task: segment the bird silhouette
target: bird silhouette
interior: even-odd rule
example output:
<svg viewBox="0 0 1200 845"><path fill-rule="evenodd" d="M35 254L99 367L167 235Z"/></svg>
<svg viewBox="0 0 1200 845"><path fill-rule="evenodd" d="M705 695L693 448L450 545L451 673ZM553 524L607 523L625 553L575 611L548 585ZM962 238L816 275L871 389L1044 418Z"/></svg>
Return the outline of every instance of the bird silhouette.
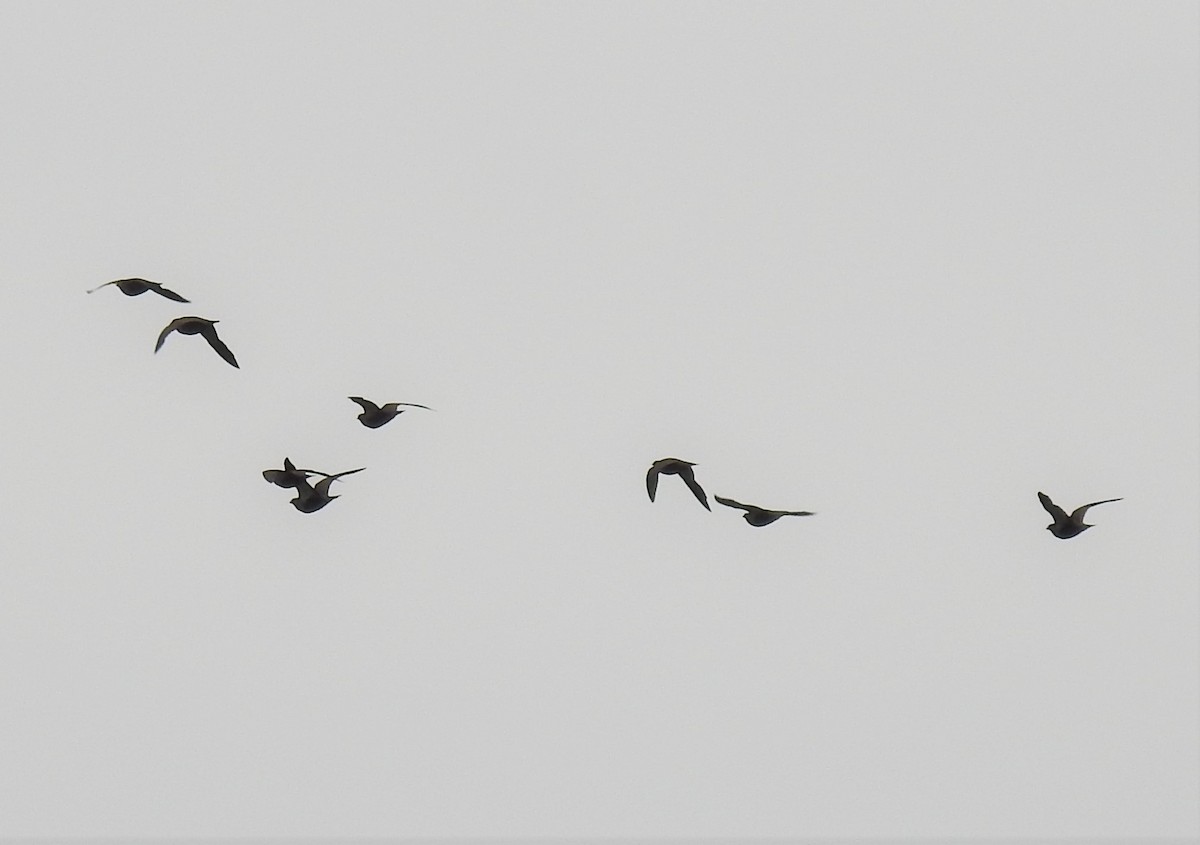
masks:
<svg viewBox="0 0 1200 845"><path fill-rule="evenodd" d="M393 402L379 406L367 399L352 396L347 398L359 405L364 411L357 417L363 425L369 428L379 428L400 414L404 412L399 406L416 407L429 410L434 410L426 406L413 403Z"/></svg>
<svg viewBox="0 0 1200 845"><path fill-rule="evenodd" d="M270 483L283 488L295 488L310 475L320 475L328 477L329 474L313 470L296 468L289 458L285 457L283 469L269 469L262 472L264 479Z"/></svg>
<svg viewBox="0 0 1200 845"><path fill-rule="evenodd" d="M136 296L151 290L166 298L183 303L190 302L178 294L164 287L159 283L137 278L109 281L97 287L87 291L88 295L108 285L117 285L120 291L128 296Z"/></svg>
<svg viewBox="0 0 1200 845"><path fill-rule="evenodd" d="M760 527L771 524L784 516L805 516L814 515L813 512L802 511L796 512L767 509L752 505L743 504L731 499L715 495L715 500L722 505L746 511L743 517L750 525Z"/></svg>
<svg viewBox="0 0 1200 845"><path fill-rule="evenodd" d="M231 350L220 340L214 327L218 321L193 316L179 317L172 321L163 329L158 338L155 347L155 354L161 349L168 335L174 331L187 335L200 334L223 359L235 368L240 368Z"/></svg>
<svg viewBox="0 0 1200 845"><path fill-rule="evenodd" d="M1121 501L1121 498L1099 501L1084 505L1076 509L1068 516L1062 508L1053 503L1046 494L1039 492L1038 497L1043 507L1054 518L1054 522L1045 527L1055 536L1061 539L1073 538L1093 526L1083 522L1087 509L1100 504Z"/></svg>
<svg viewBox="0 0 1200 845"><path fill-rule="evenodd" d="M695 480L692 468L696 464L675 458L664 458L654 462L646 474L646 485L650 500L654 502L658 483L658 476L662 474L679 475L698 500L707 510L711 511L705 492Z"/></svg>
<svg viewBox="0 0 1200 845"><path fill-rule="evenodd" d="M363 471L364 467L327 476L317 483L315 487L309 484L306 478L299 478L295 486L298 496L291 500L291 504L298 510L305 513L311 513L321 509L338 497L328 494L332 482L344 476Z"/></svg>

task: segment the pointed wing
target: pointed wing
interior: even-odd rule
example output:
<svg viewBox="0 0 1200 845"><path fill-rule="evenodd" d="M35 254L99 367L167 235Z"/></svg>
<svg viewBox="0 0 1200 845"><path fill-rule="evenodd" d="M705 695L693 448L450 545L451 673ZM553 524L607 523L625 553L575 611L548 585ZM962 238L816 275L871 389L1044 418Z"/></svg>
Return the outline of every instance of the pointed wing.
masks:
<svg viewBox="0 0 1200 845"><path fill-rule="evenodd" d="M99 290L108 285L116 284L118 280L114 280L105 283L92 289L85 291L89 294Z"/></svg>
<svg viewBox="0 0 1200 845"><path fill-rule="evenodd" d="M328 497L328 492L333 481L337 480L343 476L363 471L365 467L343 472L327 476L317 483L315 489L316 493L323 497Z"/></svg>
<svg viewBox="0 0 1200 845"><path fill-rule="evenodd" d="M815 512L810 512L802 511L798 512L778 511L779 515L806 516L815 515Z"/></svg>
<svg viewBox="0 0 1200 845"><path fill-rule="evenodd" d="M361 397L356 397L352 396L348 399L358 404L362 408L364 412L371 413L376 412L380 410L379 406L372 402Z"/></svg>
<svg viewBox="0 0 1200 845"><path fill-rule="evenodd" d="M188 303L189 301L178 294L164 287L160 283L148 282L146 284L157 293L169 299L183 303Z"/></svg>
<svg viewBox="0 0 1200 845"><path fill-rule="evenodd" d="M719 496L714 496L715 500L720 504L733 508L749 511L751 510L751 506L740 503L734 500Z"/></svg>
<svg viewBox="0 0 1200 845"><path fill-rule="evenodd" d="M291 459L285 456L284 463L284 467L285 471L290 472L295 472L296 470L295 465L289 460Z"/></svg>
<svg viewBox="0 0 1200 845"><path fill-rule="evenodd" d="M170 322L161 332L157 340L154 350L156 354L160 350L169 334L175 330L180 321L179 318Z"/></svg>
<svg viewBox="0 0 1200 845"><path fill-rule="evenodd" d="M213 349L228 363L236 368L240 368L233 354L226 344L220 340L214 327L210 323L202 329L201 333Z"/></svg>
<svg viewBox="0 0 1200 845"><path fill-rule="evenodd" d="M396 402L394 403L387 403L391 406L400 406L415 407L424 409L429 410L435 410L430 407L414 403L400 402Z"/></svg>
<svg viewBox="0 0 1200 845"><path fill-rule="evenodd" d="M1053 503L1049 497L1040 491L1038 495L1040 501L1045 510L1053 517L1056 523L1065 522L1067 518L1065 511L1061 508Z"/></svg>
<svg viewBox="0 0 1200 845"><path fill-rule="evenodd" d="M1088 509L1097 505L1101 504L1114 502L1123 500L1120 498L1098 501L1084 505L1078 508L1072 513L1070 518L1072 522L1082 523Z"/></svg>
<svg viewBox="0 0 1200 845"><path fill-rule="evenodd" d="M684 469L681 469L678 473L695 496L706 509L711 511L705 492L696 481L694 477L694 473L690 466Z"/></svg>
<svg viewBox="0 0 1200 845"><path fill-rule="evenodd" d="M648 471L646 477L646 486L650 501L654 502L658 483L659 471L656 466L652 466Z"/></svg>

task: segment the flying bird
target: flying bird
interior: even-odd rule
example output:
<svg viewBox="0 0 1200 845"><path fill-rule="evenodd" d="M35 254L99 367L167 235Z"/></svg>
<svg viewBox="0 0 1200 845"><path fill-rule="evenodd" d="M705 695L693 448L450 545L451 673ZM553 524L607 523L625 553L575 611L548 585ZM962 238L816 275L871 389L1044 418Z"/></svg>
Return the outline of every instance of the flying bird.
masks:
<svg viewBox="0 0 1200 845"><path fill-rule="evenodd" d="M137 278L131 278L107 282L86 292L89 294L109 285L117 285L120 291L128 296L136 296L151 290L164 297L182 303L190 302L178 294L164 287L159 283Z"/></svg>
<svg viewBox="0 0 1200 845"><path fill-rule="evenodd" d="M1039 492L1038 497L1043 507L1053 518L1055 522L1045 527L1055 536L1061 539L1073 538L1093 526L1083 522L1087 509L1100 504L1121 501L1121 498L1099 501L1084 505L1078 508L1068 516L1064 510L1052 502L1046 494Z"/></svg>
<svg viewBox="0 0 1200 845"><path fill-rule="evenodd" d="M172 321L163 329L158 338L155 347L155 354L160 350L169 334L174 331L187 335L201 334L213 349L227 362L235 368L240 368L231 350L220 340L214 327L218 321L206 319L194 316L179 317Z"/></svg>
<svg viewBox="0 0 1200 845"><path fill-rule="evenodd" d="M369 428L379 428L405 411L398 406L416 407L429 410L434 410L426 406L413 403L393 402L380 406L364 398L351 396L347 398L361 406L364 412L357 416L363 425Z"/></svg>
<svg viewBox="0 0 1200 845"><path fill-rule="evenodd" d="M305 478L300 478L295 486L298 494L296 498L290 500L292 505L298 510L304 513L311 513L321 509L339 496L329 495L329 490L332 483L343 476L363 471L364 467L327 476L312 487Z"/></svg>
<svg viewBox="0 0 1200 845"><path fill-rule="evenodd" d="M696 464L674 458L664 458L654 462L646 474L646 485L650 500L654 502L658 483L658 475L663 474L680 476L697 499L707 510L711 511L705 492L695 480L692 468Z"/></svg>
<svg viewBox="0 0 1200 845"><path fill-rule="evenodd" d="M801 511L797 512L766 509L757 506L743 504L731 499L715 495L715 500L722 505L746 511L743 517L751 526L761 527L772 523L784 516L805 516L814 515L814 512Z"/></svg>
<svg viewBox="0 0 1200 845"><path fill-rule="evenodd" d="M311 475L320 475L328 477L329 474L313 470L296 468L289 458L285 457L283 469L269 469L262 472L264 479L270 483L283 488L296 488Z"/></svg>

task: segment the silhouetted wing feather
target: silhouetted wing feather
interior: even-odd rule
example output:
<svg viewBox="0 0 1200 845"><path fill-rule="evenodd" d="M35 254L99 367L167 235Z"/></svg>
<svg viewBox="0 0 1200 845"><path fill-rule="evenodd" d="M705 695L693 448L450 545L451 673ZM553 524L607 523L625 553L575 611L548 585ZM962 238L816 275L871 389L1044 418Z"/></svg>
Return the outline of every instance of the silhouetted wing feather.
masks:
<svg viewBox="0 0 1200 845"><path fill-rule="evenodd" d="M215 329L210 325L204 328L201 333L208 342L211 347L229 364L236 368L240 368L233 354L223 341L220 340Z"/></svg>
<svg viewBox="0 0 1200 845"><path fill-rule="evenodd" d="M658 469L652 466L647 473L646 480L646 487L650 500L654 502L658 483L659 473Z"/></svg>
<svg viewBox="0 0 1200 845"><path fill-rule="evenodd" d="M1038 495L1040 501L1045 510L1053 517L1056 522L1062 522L1066 520L1067 516L1064 510L1052 502L1050 498L1040 491Z"/></svg>
<svg viewBox="0 0 1200 845"><path fill-rule="evenodd" d="M183 303L191 302L178 294L164 287L160 284L154 283L148 283L151 289L168 299Z"/></svg>
<svg viewBox="0 0 1200 845"><path fill-rule="evenodd" d="M681 469L678 473L688 487L693 493L698 500L707 510L711 511L705 492L696 481L693 472L689 466L685 469Z"/></svg>
<svg viewBox="0 0 1200 845"><path fill-rule="evenodd" d="M806 516L813 515L816 513L812 512L800 511L802 512L777 512L783 515Z"/></svg>
<svg viewBox="0 0 1200 845"><path fill-rule="evenodd" d="M341 477L363 471L366 468L360 468L342 472L332 475L328 475L316 484L315 491L322 496L328 496L328 492L333 481L337 480Z"/></svg>
<svg viewBox="0 0 1200 845"><path fill-rule="evenodd" d="M1071 520L1082 523L1085 515L1088 509L1097 505L1101 504L1114 502L1123 500L1120 498L1108 500L1103 500L1084 505L1076 509L1071 515Z"/></svg>
<svg viewBox="0 0 1200 845"><path fill-rule="evenodd" d="M358 404L362 408L364 412L373 413L379 411L379 406L372 402L361 397L350 396L349 399Z"/></svg>
<svg viewBox="0 0 1200 845"><path fill-rule="evenodd" d="M158 337L154 350L156 353L160 350L169 334L174 331L179 321L178 320L174 320L163 329Z"/></svg>
<svg viewBox="0 0 1200 845"><path fill-rule="evenodd" d="M729 507L749 511L752 509L751 507L731 499L719 496L713 496L718 503Z"/></svg>

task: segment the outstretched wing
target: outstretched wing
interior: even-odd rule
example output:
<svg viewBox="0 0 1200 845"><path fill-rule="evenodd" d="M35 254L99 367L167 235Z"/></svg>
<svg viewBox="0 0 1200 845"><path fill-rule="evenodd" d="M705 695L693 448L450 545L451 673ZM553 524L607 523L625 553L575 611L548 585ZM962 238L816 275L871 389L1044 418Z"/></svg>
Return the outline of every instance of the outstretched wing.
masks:
<svg viewBox="0 0 1200 845"><path fill-rule="evenodd" d="M1040 501L1045 510L1053 517L1056 523L1065 521L1067 516L1064 510L1052 502L1048 496L1039 491L1038 496Z"/></svg>
<svg viewBox="0 0 1200 845"><path fill-rule="evenodd" d="M749 511L753 508L750 506L743 504L731 499L719 496L714 496L715 500L720 504L733 508Z"/></svg>
<svg viewBox="0 0 1200 845"><path fill-rule="evenodd" d="M689 466L677 472L698 500L707 510L711 511L705 492L696 481L692 470Z"/></svg>
<svg viewBox="0 0 1200 845"><path fill-rule="evenodd" d="M236 368L240 368L231 350L219 338L214 327L210 324L203 328L201 333L213 349L228 363Z"/></svg>
<svg viewBox="0 0 1200 845"><path fill-rule="evenodd" d="M365 467L352 470L346 471L324 477L317 484L315 488L316 493L323 497L327 497L331 484L343 476L363 471Z"/></svg>
<svg viewBox="0 0 1200 845"><path fill-rule="evenodd" d="M379 406L372 402L361 397L350 396L349 399L358 404L362 408L364 412L371 413L379 411Z"/></svg>
<svg viewBox="0 0 1200 845"><path fill-rule="evenodd" d="M646 486L650 501L654 502L658 483L659 471L654 465L648 471L646 477Z"/></svg>
<svg viewBox="0 0 1200 845"><path fill-rule="evenodd" d="M1120 498L1098 501L1084 505L1076 509L1071 515L1072 522L1082 523L1088 509L1097 505L1101 504L1114 502L1123 500Z"/></svg>
<svg viewBox="0 0 1200 845"><path fill-rule="evenodd" d="M780 511L779 513L782 515L805 516L815 515L815 512L810 512L804 511L796 512Z"/></svg>
<svg viewBox="0 0 1200 845"><path fill-rule="evenodd" d="M108 285L116 284L118 280L114 280L105 283L92 289L85 291L89 294L99 290Z"/></svg>
<svg viewBox="0 0 1200 845"><path fill-rule="evenodd" d="M384 406L386 408L391 408L394 410L398 409L398 406L416 407L428 410L435 410L430 407L414 403L400 402L391 402Z"/></svg>
<svg viewBox="0 0 1200 845"><path fill-rule="evenodd" d="M189 301L178 294L162 286L161 284L152 282L145 282L149 287L157 293L169 299L183 303L188 303Z"/></svg>
<svg viewBox="0 0 1200 845"><path fill-rule="evenodd" d="M170 322L161 332L157 340L154 350L156 354L160 350L169 334L176 329L179 322L178 319Z"/></svg>

